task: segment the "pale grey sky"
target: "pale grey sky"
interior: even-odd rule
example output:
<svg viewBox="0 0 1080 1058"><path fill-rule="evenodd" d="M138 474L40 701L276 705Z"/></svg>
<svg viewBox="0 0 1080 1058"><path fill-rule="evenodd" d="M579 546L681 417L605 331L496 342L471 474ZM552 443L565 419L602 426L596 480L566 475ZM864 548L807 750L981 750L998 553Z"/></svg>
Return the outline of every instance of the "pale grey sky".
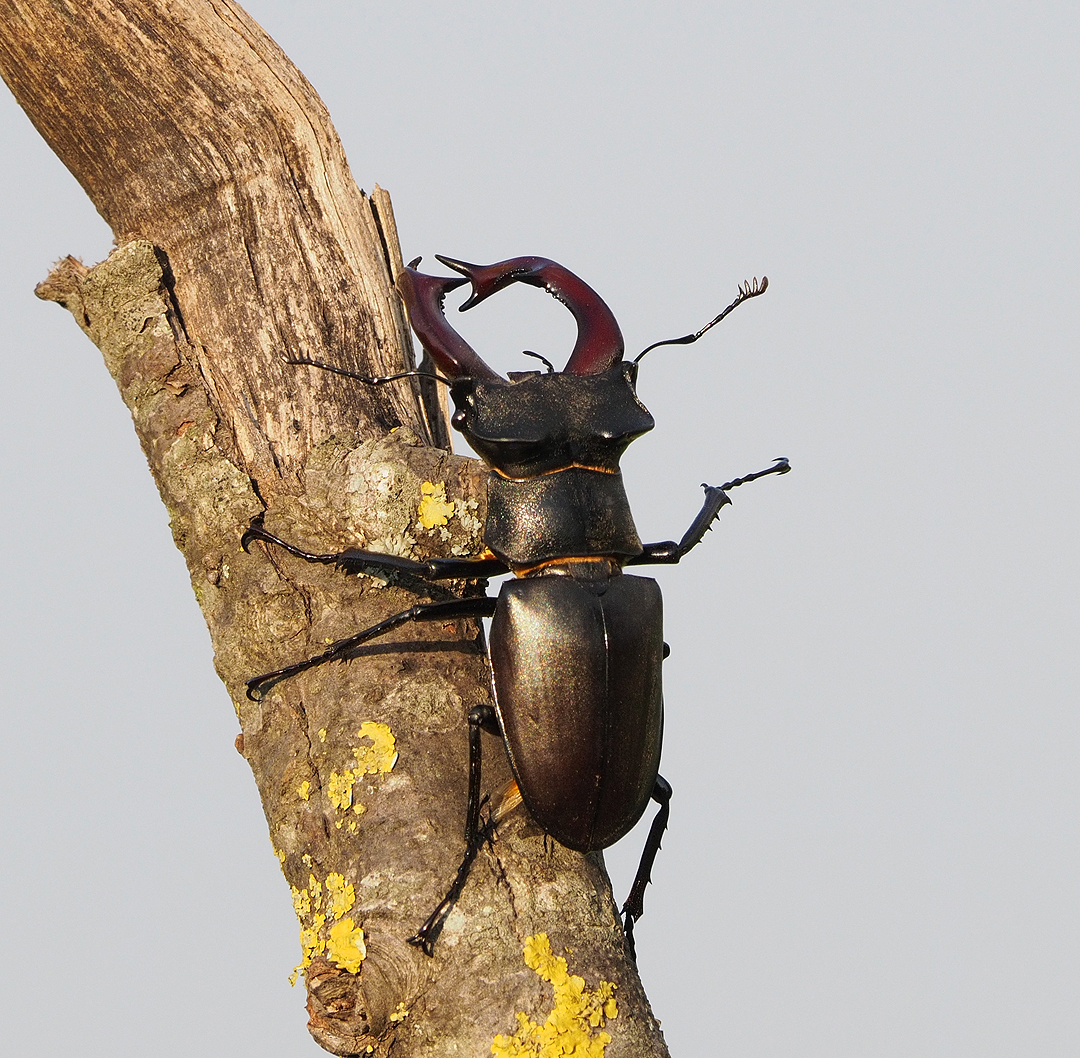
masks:
<svg viewBox="0 0 1080 1058"><path fill-rule="evenodd" d="M440 252L478 262L539 253L572 267L611 303L632 349L700 327L753 275L769 274L771 287L694 348L657 350L643 362L639 391L658 424L623 461L642 537L678 537L699 505L699 488L790 456L795 472L739 489L718 528L682 567L659 571L667 612L665 775L675 788L671 823L638 933L640 970L675 1055L753 1058L1074 1058L1080 1050L1077 585L1080 228L1077 208L1080 11L1074 4L846 3L400 3L251 1L248 7L318 88L334 117L359 183L392 191L406 258ZM7 969L0 1007L7 1052L36 1056L295 1056L321 1053L305 1032L302 988L286 984L298 956L297 927L246 766L232 748L236 720L210 665L208 639L127 416L97 353L65 312L31 296L56 257L104 258L112 236L5 92L0 101L2 475L4 709L0 710L0 927ZM511 289L457 322L481 353L505 369L528 347L561 362L573 338L570 316L536 291ZM607 853L620 899L629 884L642 833Z"/></svg>

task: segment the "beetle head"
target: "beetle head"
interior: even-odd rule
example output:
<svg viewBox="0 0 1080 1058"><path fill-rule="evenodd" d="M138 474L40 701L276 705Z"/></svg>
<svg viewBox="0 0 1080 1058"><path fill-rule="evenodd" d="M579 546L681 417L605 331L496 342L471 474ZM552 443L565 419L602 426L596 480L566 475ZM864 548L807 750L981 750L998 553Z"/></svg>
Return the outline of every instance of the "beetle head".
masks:
<svg viewBox="0 0 1080 1058"><path fill-rule="evenodd" d="M451 422L488 466L511 478L527 478L577 465L616 472L621 454L632 440L653 428L653 418L637 397L634 385L637 365L624 360L613 364L604 372L578 377L565 372L524 372L509 380L500 378L483 380L462 377L450 384L455 410Z"/></svg>

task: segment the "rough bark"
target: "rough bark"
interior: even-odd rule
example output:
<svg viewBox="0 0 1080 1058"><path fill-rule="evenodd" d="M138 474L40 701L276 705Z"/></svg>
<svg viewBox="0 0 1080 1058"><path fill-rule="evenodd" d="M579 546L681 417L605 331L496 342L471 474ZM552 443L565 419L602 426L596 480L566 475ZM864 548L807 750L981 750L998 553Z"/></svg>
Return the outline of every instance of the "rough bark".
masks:
<svg viewBox="0 0 1080 1058"><path fill-rule="evenodd" d="M281 353L317 354L348 368L383 374L412 364L411 343L391 278L401 263L388 195L357 189L325 109L310 85L259 27L229 0L0 0L0 70L19 102L113 228L119 248L94 269L66 258L38 289L39 296L63 303L99 348L130 410L212 636L217 670L234 700L241 729L236 745L252 767L278 856L305 931L309 1026L317 1042L336 1054L429 1055L558 1054L578 1036L589 1055L624 1058L667 1054L624 946L601 857L575 854L548 841L520 810L501 825L496 842L484 851L431 959L404 943L442 896L463 850L467 747L466 712L491 696L479 631L471 622L410 629L371 646L362 658L284 682L259 704L245 699L244 680L293 661L438 591L421 585L344 577L258 546L245 556L237 543L250 518L266 509L270 529L318 552L360 545L419 557L477 551L485 503L479 464L446 452L446 422L438 401L408 382L367 389L325 372L284 364ZM425 529L418 516L424 482L442 486L453 509L445 525ZM508 776L498 741L485 736L486 788L496 791ZM526 942L542 933L584 981L584 992L540 941ZM526 1046L528 1017L540 1027Z"/></svg>

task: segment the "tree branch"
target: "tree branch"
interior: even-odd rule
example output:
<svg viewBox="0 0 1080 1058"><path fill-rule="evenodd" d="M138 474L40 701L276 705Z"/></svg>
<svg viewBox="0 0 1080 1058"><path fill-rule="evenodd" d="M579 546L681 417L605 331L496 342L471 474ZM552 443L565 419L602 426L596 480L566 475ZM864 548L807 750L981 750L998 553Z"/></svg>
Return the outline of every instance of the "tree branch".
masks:
<svg viewBox="0 0 1080 1058"><path fill-rule="evenodd" d="M318 552L363 545L419 557L476 552L486 503L477 462L449 455L441 402L407 381L374 388L282 361L282 354L304 353L376 375L412 366L410 337L391 280L401 260L388 196L378 188L370 198L355 186L330 119L313 89L261 29L230 0L53 0L49 3L0 0L0 70L19 102L113 228L119 248L95 269L66 258L37 291L65 305L101 350L130 410L212 635L217 670L234 698L242 731L236 743L253 769L277 852L301 920L311 1034L335 1054L488 1054L494 1042L512 1055L519 1011L541 1026L552 1009L600 1055L610 1033L609 1058L667 1054L622 940L601 856L580 856L549 842L519 810L482 854L430 960L404 942L441 898L462 854L467 778L467 711L491 696L480 631L471 621L409 630L345 666L324 666L280 685L261 703L244 698L244 680L311 654L437 590L339 575L258 546L244 556L237 543L250 518L267 508L269 528ZM453 510L445 525L427 528L417 516L424 483L442 486ZM499 742L485 735L485 788L495 792L510 774ZM583 1000L538 939L523 947L540 933L586 982ZM615 984L616 1017L601 981Z"/></svg>

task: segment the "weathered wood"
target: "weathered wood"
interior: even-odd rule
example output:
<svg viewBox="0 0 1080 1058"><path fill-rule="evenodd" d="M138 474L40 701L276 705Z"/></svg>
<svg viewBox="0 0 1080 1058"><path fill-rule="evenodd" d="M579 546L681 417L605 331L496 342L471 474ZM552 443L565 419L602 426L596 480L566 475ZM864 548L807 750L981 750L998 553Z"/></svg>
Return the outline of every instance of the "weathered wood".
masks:
<svg viewBox="0 0 1080 1058"><path fill-rule="evenodd" d="M476 551L485 502L479 465L431 444L446 444L445 398L404 381L373 389L281 361L282 353L308 353L355 370L386 374L413 363L407 325L390 281L401 260L389 197L378 187L370 198L356 187L322 102L284 54L240 8L226 0L55 0L49 3L0 0L0 70L22 106L113 228L119 248L95 269L66 258L39 288L38 295L64 304L101 350L130 410L212 635L217 669L235 702L242 731L236 744L252 767L278 854L304 929L310 1029L320 1044L337 1054L486 1054L500 1033L499 1053L515 1054L518 1011L542 1025L553 1007L565 1021L551 1041L567 1043L576 1031L593 1053L633 1058L667 1053L623 945L601 857L583 857L546 841L522 812L510 817L481 857L431 960L405 943L445 890L463 850L467 744L465 713L491 695L477 627L469 622L411 629L370 646L352 665L320 668L280 685L259 704L243 697L246 678L301 658L438 590L343 576L258 547L244 556L237 543L250 518L266 508L268 528L321 552L357 545L421 556ZM507 779L505 756L496 740L484 736L489 790ZM446 492L445 525L420 515L424 484ZM584 997L539 942L525 944L541 933L584 981ZM601 981L615 984L618 1016Z"/></svg>
<svg viewBox="0 0 1080 1058"><path fill-rule="evenodd" d="M74 173L122 244L136 235L149 239L165 253L176 303L216 410L237 440L240 458L271 491L288 482L313 446L362 422L364 436L382 435L400 422L421 427L408 386L361 389L325 372L299 371L282 362L282 354L331 350L341 363L355 369L362 361L382 372L400 370L411 361L410 343L391 286L387 261L370 200L357 187L323 104L309 84L268 36L237 5L122 2L8 3L1 47L12 90L47 142Z"/></svg>

